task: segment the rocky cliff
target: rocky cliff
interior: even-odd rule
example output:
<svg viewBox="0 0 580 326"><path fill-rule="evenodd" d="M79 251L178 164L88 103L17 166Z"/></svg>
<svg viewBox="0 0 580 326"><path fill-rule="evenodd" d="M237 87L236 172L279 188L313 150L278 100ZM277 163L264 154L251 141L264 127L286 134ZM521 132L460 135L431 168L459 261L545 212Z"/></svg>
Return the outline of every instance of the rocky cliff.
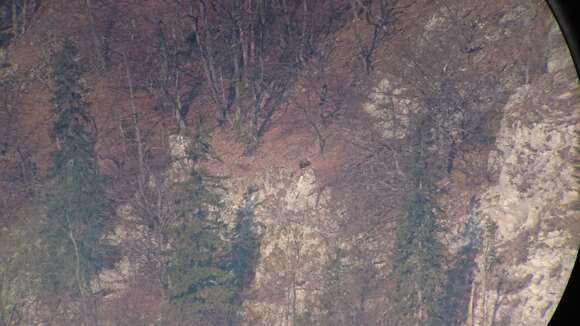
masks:
<svg viewBox="0 0 580 326"><path fill-rule="evenodd" d="M497 176L497 181L483 192L478 215L498 225L497 236L489 245L497 248L498 254L503 258L495 275L488 276L483 256L478 263L479 271L474 286L483 291L483 297L474 301L471 319L473 325L488 325L494 321L500 324L511 324L546 325L555 309L566 285L578 251L579 238L578 227L579 218L572 205L577 198L573 176L575 131L578 126L579 99L578 84L570 56L557 26L550 16L546 23L550 26L545 38L546 49L544 73L528 83L515 89L503 110L503 116L497 136L496 148L490 153L488 165ZM495 289L486 289L486 282L493 282Z"/></svg>
<svg viewBox="0 0 580 326"><path fill-rule="evenodd" d="M164 234L154 225L171 225L176 208L171 196L177 184L189 180L193 166L198 164L211 173L226 178L219 192L224 202L221 217L231 232L241 211L249 218L259 246L252 280L240 296L240 325L395 325L393 266L394 243L405 196L413 186L410 135L421 112L431 112L436 123L429 149L437 153L425 168L434 173L434 197L442 213L437 238L443 245L440 263L446 282L439 289L447 301L441 307L447 323L471 326L506 325L547 325L565 288L580 244L580 219L571 206L578 199L573 176L580 93L572 61L557 24L544 1L401 1L394 11L393 30L356 16L330 32L323 51L333 53L307 66L288 90L286 109L275 113L253 156L242 156L241 130L212 129L213 137L207 144L216 156L203 164L189 158L192 138L186 133L177 134L152 98L153 83L137 85L135 96L126 96L125 80L131 78L126 56L123 69L90 73L87 83L94 85L93 104L101 110L97 113L99 165L109 179L109 191L115 195L116 224L107 240L122 249L115 267L101 270L90 284L100 301L99 312L103 325L163 324L167 306L161 276L155 280L163 255ZM39 173L23 163L48 161L47 112L32 110L46 105L46 67L39 64L55 44L34 37L23 28L11 47L0 52L0 66L6 61L11 75L26 74L20 97L28 106L21 116L10 115L20 128L4 133L19 139L18 145L0 154L2 166L40 174L49 170L49 164L39 164ZM89 24L60 17L57 12L82 12L57 1L29 25L33 32L54 22L68 21L62 35L73 35L78 25L89 31ZM14 303L21 288L0 288L3 308L33 310L35 302L28 293L23 304ZM28 231L3 239L15 247L6 251L7 262L20 262L18 251ZM192 110L208 113L211 101L206 93L191 102ZM138 27L134 19L122 29L136 44ZM146 221L144 204L169 222ZM136 16L141 4L120 1L120 8ZM151 58L154 48L134 53L136 62ZM148 140L136 139L130 129L141 127ZM34 42L43 46L28 58L16 55L35 48ZM35 209L17 209L19 214L44 216ZM382 27L385 36L376 44L369 43ZM33 142L26 142L24 135L43 133ZM0 271L8 279L10 269L0 261ZM128 113L129 102L141 115ZM41 324L36 316L21 320ZM38 315L51 315L45 306ZM172 13L164 4L154 2L160 8ZM21 193L33 189L26 183ZM147 80L137 72L133 78ZM13 279L26 283L22 275Z"/></svg>
<svg viewBox="0 0 580 326"><path fill-rule="evenodd" d="M494 146L476 154L477 150L465 150L463 154L466 161L463 168L472 170L452 173L442 184L451 195L442 195L454 235L449 237L448 245L452 253L462 242L461 237L481 237L476 262L475 272L471 280L469 301L463 325L547 325L565 288L578 251L580 220L572 207L577 197L573 175L575 131L578 127L579 98L578 81L571 58L557 24L545 4L517 3L512 1L508 7L496 16L495 24L483 25L476 41L483 49L473 57L474 65L467 65L461 69L478 71L479 78L485 78L485 73L478 69L493 62L504 67L503 71L493 70L497 81L495 99L500 118L495 121ZM420 98L407 95L403 76L392 75L378 84L365 110L379 121L377 126L386 138L398 138L404 135L409 121L392 118L398 115L403 117L417 108ZM456 24L448 9L437 10L427 21L417 51L437 37L437 32L451 30ZM500 55L511 51L516 34L524 40L520 46L535 43L533 50L518 53L517 58L489 58L492 51ZM477 159L482 161L487 181L472 183L462 178L475 178ZM524 28L538 36L532 43L531 36L518 33L519 28ZM470 223L478 224L482 229L469 233ZM385 104L396 110L385 110ZM462 197L463 204L456 201Z"/></svg>

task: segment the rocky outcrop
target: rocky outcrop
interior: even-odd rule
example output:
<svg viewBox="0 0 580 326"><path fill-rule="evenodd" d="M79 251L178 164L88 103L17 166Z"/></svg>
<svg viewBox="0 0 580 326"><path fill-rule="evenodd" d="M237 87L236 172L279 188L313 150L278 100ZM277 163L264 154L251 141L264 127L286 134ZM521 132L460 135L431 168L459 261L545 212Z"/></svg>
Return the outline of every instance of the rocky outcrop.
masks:
<svg viewBox="0 0 580 326"><path fill-rule="evenodd" d="M307 302L317 299L319 287L318 283L329 240L335 227L327 205L330 196L327 192L317 193L316 188L316 179L312 169L306 168L299 171L293 171L283 168L272 168L251 177L232 179L228 187L227 206L231 210L225 215L232 219L236 210L245 204L242 195L249 186L255 189L251 205L254 217L253 221L259 240L259 257L254 281L249 289L243 312L246 321L251 325L295 325L295 321L305 310Z"/></svg>
<svg viewBox="0 0 580 326"><path fill-rule="evenodd" d="M472 325L490 325L494 323L502 325L546 325L557 305L567 283L577 253L580 236L578 229L580 220L571 207L576 198L573 175L574 139L580 95L571 59L557 26L554 21L547 43L552 46L546 58L547 72L529 84L521 86L513 93L504 109L501 127L497 135L497 149L490 154L488 165L498 176L498 181L483 193L479 213L482 218L492 221L497 225L497 241L493 244L502 260L493 276L487 275L485 257L479 257L479 271L474 286L482 293L473 303L475 309L469 319ZM494 286L488 286L493 281Z"/></svg>
<svg viewBox="0 0 580 326"><path fill-rule="evenodd" d="M567 283L580 243L580 219L571 206L577 198L573 175L575 135L580 107L580 92L571 57L558 27L545 4L518 4L514 1L512 9L499 12L496 24L481 25L480 43L489 49L520 33L527 43L538 45L529 53L522 53L513 64L509 58L499 59L508 68L497 75L501 90L510 95L500 112L501 118L494 138L496 143L486 159L488 179L481 188L471 189L460 182L442 182L443 187L457 187L445 190L454 193L473 193L479 205L463 216L452 208L458 203L447 203L450 233L445 235L451 256L467 241L477 242L474 277L470 289L468 309L463 323L470 326L491 325L546 325L558 304ZM409 121L401 119L395 123L393 117L404 117L415 109L421 100L405 93L404 83L392 83L397 77L389 76L371 92L370 101L364 108L377 121L376 125L385 138L402 139ZM440 33L445 33L454 22L449 7L434 12L426 21L422 38L417 42L418 52ZM533 42L522 31L534 29L550 31ZM493 50L477 52L472 59L473 63L484 64ZM473 238L475 231L468 229L473 227L481 241L466 238L460 241L462 232ZM481 69L476 66L465 66L462 70ZM465 155L467 159L478 160L482 157ZM505 55L509 50L504 49L497 52Z"/></svg>
<svg viewBox="0 0 580 326"><path fill-rule="evenodd" d="M406 94L407 89L401 85L401 81L392 82L398 78L391 76L382 80L369 94L369 100L362 108L376 120L376 125L382 132L383 137L387 139L403 139L406 135L409 122L409 115L416 111L419 105L413 97Z"/></svg>
<svg viewBox="0 0 580 326"><path fill-rule="evenodd" d="M259 240L259 257L253 282L247 292L243 310L244 318L252 325L289 325L304 312L307 302L317 299L318 283L327 245L327 241L335 229L327 204L329 199L328 191L318 193L314 172L309 166L302 169L271 168L251 176L238 177L230 176L225 185L223 219L230 228L234 228L236 215L241 208L251 210L252 223ZM146 253L135 247L141 244L145 247L155 244L155 238L137 218L135 209L131 203L119 205L117 212L119 223L110 237L112 242L123 248L125 256L116 264L115 268L102 271L93 281L93 290L104 295L107 300L116 300L125 295L133 279L137 277ZM175 160L169 167L161 181L151 183L150 187L163 186L164 182L174 183L186 180L192 167L191 160L178 159L186 156L188 139L180 136L170 136L171 155Z"/></svg>

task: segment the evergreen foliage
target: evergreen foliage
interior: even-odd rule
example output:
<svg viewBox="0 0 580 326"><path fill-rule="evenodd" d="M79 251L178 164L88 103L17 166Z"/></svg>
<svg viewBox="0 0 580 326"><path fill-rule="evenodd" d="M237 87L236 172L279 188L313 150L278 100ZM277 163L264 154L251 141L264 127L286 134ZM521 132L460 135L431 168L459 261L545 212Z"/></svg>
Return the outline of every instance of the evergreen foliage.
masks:
<svg viewBox="0 0 580 326"><path fill-rule="evenodd" d="M257 241L253 233L252 226L253 207L249 199L251 193L247 194L245 207L238 211L235 230L233 235L228 234L227 228L221 218L223 207L221 192L225 190L222 177L211 175L200 168L199 163L208 160L212 154L207 132L203 128L203 117L198 116L196 124L196 132L189 147L188 157L193 163L190 179L179 185L180 190L176 192L175 205L178 216L177 223L170 226L167 234L168 244L164 253L166 260L164 285L169 301L179 312L181 318L197 325L230 325L235 323L237 312L241 302L241 293L252 281L257 254Z"/></svg>
<svg viewBox="0 0 580 326"><path fill-rule="evenodd" d="M169 235L171 239L169 242L170 248L165 252L168 257L167 276L166 282L170 301L182 309L189 320L203 322L206 315L220 315L225 317L231 315L235 310L233 303L235 293L232 287L233 277L229 271L222 266L222 262L229 249L227 243L220 238L220 232L223 226L200 209L188 216L188 220L171 228Z"/></svg>
<svg viewBox="0 0 580 326"><path fill-rule="evenodd" d="M434 199L435 187L435 177L430 168L429 163L435 149L433 145L432 122L427 114L418 118L410 135L412 147L411 162L408 172L411 177L412 186L403 206L401 219L398 224L396 235L393 263L392 279L395 283L394 298L401 325L438 325L442 324L441 304L439 300L443 285L443 273L442 258L443 246L436 234L441 230L439 222L442 212Z"/></svg>
<svg viewBox="0 0 580 326"><path fill-rule="evenodd" d="M207 161L212 158L220 160L215 154L210 144L209 140L210 136L209 135L210 131L205 129L204 126L207 118L205 114L199 113L195 116L193 126L195 131L192 136L192 140L190 145L188 148L188 159L192 160L194 164L196 164Z"/></svg>
<svg viewBox="0 0 580 326"><path fill-rule="evenodd" d="M219 180L194 168L190 179L183 186L183 196L176 199L176 203L180 214L179 222L169 227L168 234L168 247L164 253L167 259L165 284L169 301L176 306L187 319L202 324L207 323L207 316L221 316L227 320L235 311L234 301L235 291L232 285L234 281L233 274L224 266L231 246L222 238L226 231L225 226L221 221L219 213L223 205L220 196L205 183L213 183L214 187Z"/></svg>
<svg viewBox="0 0 580 326"><path fill-rule="evenodd" d="M463 246L457 256L455 264L451 266L447 274L447 280L445 288L445 292L441 300L444 305L444 312L443 319L445 325L463 325L467 318L465 313L468 309L470 293L477 267L475 260L476 249L470 246Z"/></svg>
<svg viewBox="0 0 580 326"><path fill-rule="evenodd" d="M54 58L52 66L53 95L51 101L55 118L51 136L57 143L58 149L53 156L53 186L48 195L47 206L47 222L40 235L45 245L46 260L41 279L43 290L49 293L73 292L83 296L89 294L91 277L101 269L112 264L117 257L115 249L105 241L104 237L111 228L111 209L105 194L103 179L98 173L95 150L94 122L88 112L89 106L83 99L87 92L81 83L82 73L77 49L73 42L66 40L62 49Z"/></svg>
<svg viewBox="0 0 580 326"><path fill-rule="evenodd" d="M235 277L235 285L241 290L247 288L254 278L256 266L258 258L258 240L253 228L254 210L254 204L252 199L253 195L257 190L255 187L249 187L244 195L244 206L240 208L237 212L234 232L230 265Z"/></svg>
<svg viewBox="0 0 580 326"><path fill-rule="evenodd" d="M470 199L468 218L462 237L466 242L460 249L456 255L454 264L448 269L445 291L442 301L445 310L444 319L446 325L460 325L464 324L467 317L465 312L469 310L468 306L470 301L471 290L477 269L477 264L475 259L480 250L485 229L485 225L482 225L480 217L477 213L479 203L474 196Z"/></svg>
<svg viewBox="0 0 580 326"><path fill-rule="evenodd" d="M469 296L473 295L472 288L478 270L483 272L484 279L488 273L498 273L497 269L501 264L501 259L496 250L495 245L497 225L494 221L482 219L477 213L479 206L479 202L474 196L470 199L469 208L469 212L467 222L461 236L465 240L465 244L461 246L454 260L447 273L447 279L441 303L444 310L444 325L464 325L467 319L466 311L468 311L470 303L473 299ZM480 254L483 259L483 268L480 270L476 258ZM498 284L497 292L501 288Z"/></svg>

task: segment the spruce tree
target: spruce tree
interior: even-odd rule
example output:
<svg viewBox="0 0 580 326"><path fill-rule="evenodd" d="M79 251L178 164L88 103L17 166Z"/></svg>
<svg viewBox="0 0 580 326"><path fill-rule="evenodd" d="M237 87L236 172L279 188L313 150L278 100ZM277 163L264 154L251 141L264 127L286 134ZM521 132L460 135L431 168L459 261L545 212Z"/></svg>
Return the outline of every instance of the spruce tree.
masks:
<svg viewBox="0 0 580 326"><path fill-rule="evenodd" d="M187 181L177 185L181 190L176 191L174 201L178 217L177 222L170 226L167 235L168 245L164 253L166 260L164 285L170 303L176 308L181 319L197 325L213 324L218 325L231 324L237 310L235 278L230 265L231 245L226 239L226 225L220 220L223 204L219 191L223 188L223 178L209 174L200 168L199 163L209 159L211 150L206 134L202 130L203 119L199 118L196 126L197 132L193 135L188 158L194 163L190 177Z"/></svg>
<svg viewBox="0 0 580 326"><path fill-rule="evenodd" d="M253 200L254 193L258 190L256 186L249 186L244 195L244 205L238 209L236 216L235 227L233 236L231 258L230 267L234 274L236 287L241 291L249 286L254 277L258 256L258 239L253 227L254 213L255 204Z"/></svg>
<svg viewBox="0 0 580 326"><path fill-rule="evenodd" d="M66 40L61 50L53 57L51 76L53 84L51 104L54 120L51 137L57 143L57 151L53 153L52 188L48 195L47 206L47 222L42 231L41 237L46 249L46 260L41 277L42 288L49 293L71 293L81 296L83 302L91 293L90 280L99 270L112 264L116 256L114 248L103 239L112 226L112 212L105 194L103 179L98 173L95 146L94 121L89 113L89 105L84 99L87 93L81 82L83 70L80 64L78 50L72 41Z"/></svg>
<svg viewBox="0 0 580 326"><path fill-rule="evenodd" d="M233 276L224 265L230 250L228 243L221 236L225 231L225 226L219 219L219 211L222 206L220 198L204 184L209 177L194 169L190 180L184 185L184 195L177 200L180 207L180 221L169 228L168 237L168 247L165 252L167 260L165 285L169 296L169 301L179 309L183 317L199 324L206 324L208 317L215 318L221 314L224 318L232 314L234 293L233 286Z"/></svg>
<svg viewBox="0 0 580 326"><path fill-rule="evenodd" d="M394 292L394 298L401 325L438 325L442 323L441 316L441 305L439 301L442 288L443 278L442 254L443 250L442 244L437 237L442 211L438 206L434 197L436 190L435 186L436 172L431 167L430 161L436 148L434 144L432 130L432 122L429 116L425 115L419 117L414 125L410 136L411 146L411 163L407 171L410 178L411 188L405 200L396 234L393 263L392 279L395 283Z"/></svg>

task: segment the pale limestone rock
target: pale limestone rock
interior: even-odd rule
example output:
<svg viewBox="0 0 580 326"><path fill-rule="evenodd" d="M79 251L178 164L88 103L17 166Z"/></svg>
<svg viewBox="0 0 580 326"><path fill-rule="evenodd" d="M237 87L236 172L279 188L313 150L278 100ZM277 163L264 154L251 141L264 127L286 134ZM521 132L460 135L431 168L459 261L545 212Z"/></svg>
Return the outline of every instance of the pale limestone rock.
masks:
<svg viewBox="0 0 580 326"><path fill-rule="evenodd" d="M558 88L559 79L564 77L553 74L553 83L547 85L545 81L522 86L515 91L506 104L500 130L497 135L497 149L489 156L489 166L499 174L498 181L482 195L480 213L498 225L498 242L493 244L503 258L498 274L485 277L483 256L479 258L479 269L474 286L479 292L468 320L475 321L474 325L488 325L493 322L511 325L546 325L557 305L566 285L577 251L580 235L571 233L569 229L569 223L579 224L580 219L570 207L575 197L572 160L570 152L574 143L575 117L559 112L566 107L563 101L578 95L578 91ZM551 52L548 61L548 73L554 73L562 69L570 69L570 59L557 52ZM503 281L503 287L498 291L498 281Z"/></svg>
<svg viewBox="0 0 580 326"><path fill-rule="evenodd" d="M573 167L561 159L559 153L571 146L574 132L574 125L562 126L557 128L547 121L530 126L524 126L519 119L507 126L507 118L502 121L502 125L497 138L497 153L501 153L501 160L496 154L490 158L489 166L502 166L498 184L489 189L483 196L486 202L488 215L504 217L497 220L501 240L506 241L514 239L520 229L530 230L537 226L539 218L540 207L545 207L549 203L570 204L561 202L563 196L569 198L573 180L571 176ZM516 107L522 97L521 90L518 90L506 105L506 111ZM527 85L522 89L530 89ZM505 114L509 118L509 111Z"/></svg>
<svg viewBox="0 0 580 326"><path fill-rule="evenodd" d="M120 297L125 289L127 289L129 279L134 276L140 265L135 262L130 260L127 256L122 256L120 261L115 264L112 268L103 270L91 281L91 285L93 292L105 291L105 300L111 300ZM141 242L143 243L151 241L143 225L139 224L132 204L125 203L118 206L116 210L116 215L119 221L112 232L108 237L112 244L122 247L125 242Z"/></svg>
<svg viewBox="0 0 580 326"><path fill-rule="evenodd" d="M238 178L230 181L226 207L232 207L226 215L226 220L232 222L237 208L242 205L242 195L249 184L257 187L254 223L260 238L259 262L256 267L255 279L249 292L254 294L244 304L244 313L247 317L258 316L253 325L284 325L285 320L291 320L293 316L304 312L308 300L315 300L317 296L317 279L324 261L328 238L333 230L332 217L327 207L328 193L317 194L315 175L311 169L301 170L300 174L296 174L286 169L272 168L250 178Z"/></svg>
<svg viewBox="0 0 580 326"><path fill-rule="evenodd" d="M535 10L533 10L533 7L528 4L524 5L519 5L514 8L508 9L504 15L503 15L499 21L500 25L519 24L525 26L529 26L532 22L535 15Z"/></svg>
<svg viewBox="0 0 580 326"><path fill-rule="evenodd" d="M570 60L571 56L569 51L566 46L556 48L552 49L551 48L547 64L547 69L549 73L554 73L563 70L573 68L572 60Z"/></svg>
<svg viewBox="0 0 580 326"><path fill-rule="evenodd" d="M191 139L185 136L181 135L170 135L169 138L170 155L176 159L183 158L187 157L187 152Z"/></svg>
<svg viewBox="0 0 580 326"><path fill-rule="evenodd" d="M191 143L191 139L183 135L169 135L169 142L170 154L172 161L171 166L167 172L169 180L174 183L183 182L187 180L190 176L191 170L193 167L193 161L189 158L188 151Z"/></svg>
<svg viewBox="0 0 580 326"><path fill-rule="evenodd" d="M425 32L424 36L429 38L430 33L443 31L447 30L450 26L449 27L448 21L451 16L449 11L445 8L441 8L434 13L425 25L424 28Z"/></svg>
<svg viewBox="0 0 580 326"><path fill-rule="evenodd" d="M99 290L105 290L106 291L104 298L109 300L118 298L127 287L127 279L131 274L131 269L132 267L127 257L122 257L121 261L118 262L113 269L107 269L100 272L96 278L92 280L91 285L93 292L98 293Z"/></svg>
<svg viewBox="0 0 580 326"><path fill-rule="evenodd" d="M569 70L573 70L574 68L570 53L567 45L563 42L562 37L562 33L557 23L553 23L550 30L548 34L548 41L547 41L549 48L547 58L547 69L549 73L553 73L568 69Z"/></svg>
<svg viewBox="0 0 580 326"><path fill-rule="evenodd" d="M405 96L406 88L400 86L400 82L394 82L395 78L385 78L373 89L369 96L369 100L363 107L366 112L376 119L376 128L382 132L384 138L389 139L400 139L405 138L409 122L408 119L409 114L417 109L419 105L414 98Z"/></svg>

